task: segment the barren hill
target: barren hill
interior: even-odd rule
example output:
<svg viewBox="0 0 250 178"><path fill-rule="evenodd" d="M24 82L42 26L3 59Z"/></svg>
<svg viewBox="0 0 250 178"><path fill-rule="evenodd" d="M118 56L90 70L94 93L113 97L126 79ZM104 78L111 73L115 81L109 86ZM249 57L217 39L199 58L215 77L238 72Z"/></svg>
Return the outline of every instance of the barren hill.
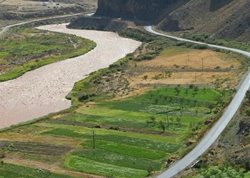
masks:
<svg viewBox="0 0 250 178"><path fill-rule="evenodd" d="M173 32L191 32L207 33L214 37L231 39L235 39L241 41L250 42L250 0L99 0L98 5L98 9L96 15L106 16L110 17L131 19L137 21L157 24L160 29Z"/></svg>

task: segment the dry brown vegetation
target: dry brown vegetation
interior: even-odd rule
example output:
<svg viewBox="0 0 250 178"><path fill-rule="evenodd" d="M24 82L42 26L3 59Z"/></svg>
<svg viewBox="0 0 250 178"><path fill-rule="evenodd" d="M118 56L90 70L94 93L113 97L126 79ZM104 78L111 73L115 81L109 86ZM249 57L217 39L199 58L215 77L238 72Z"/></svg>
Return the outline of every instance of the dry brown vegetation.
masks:
<svg viewBox="0 0 250 178"><path fill-rule="evenodd" d="M180 49L172 48L163 51L159 56L152 60L140 61L138 62L134 61L130 61L128 70L126 78L127 78L130 84L130 88L133 88L138 91L141 91L141 88L155 87L159 86L174 85L192 85L190 84L217 86L223 88L233 88L237 86L239 78L242 74L241 67L241 60L239 60L239 56L235 56L216 52L211 50L201 50L178 48Z"/></svg>

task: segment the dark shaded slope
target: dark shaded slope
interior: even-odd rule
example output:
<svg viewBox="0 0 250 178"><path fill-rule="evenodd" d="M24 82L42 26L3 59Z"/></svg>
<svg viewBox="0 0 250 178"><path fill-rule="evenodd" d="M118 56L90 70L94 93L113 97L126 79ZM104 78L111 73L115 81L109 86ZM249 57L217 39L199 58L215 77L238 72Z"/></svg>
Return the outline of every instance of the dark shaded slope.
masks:
<svg viewBox="0 0 250 178"><path fill-rule="evenodd" d="M192 33L205 33L209 34L213 37L223 38L230 39L236 39L241 41L250 42L250 36L250 1L246 0L206 0L208 1L200 0L192 0L185 5L180 7L169 15L159 24L159 28L166 31L176 31L180 30L185 31ZM174 26L172 25L175 21ZM175 25L178 24L178 26Z"/></svg>
<svg viewBox="0 0 250 178"><path fill-rule="evenodd" d="M128 19L138 22L143 22L147 24L157 25L160 29L165 31L186 33L190 35L199 33L200 34L208 34L212 38L219 38L232 39L246 42L250 42L250 0L99 0L96 15L106 17Z"/></svg>
<svg viewBox="0 0 250 178"><path fill-rule="evenodd" d="M160 21L166 15L187 2L189 1L187 0L99 0L98 5L98 9L96 13L96 15L116 18L120 18L131 19L137 21L141 21L153 23Z"/></svg>

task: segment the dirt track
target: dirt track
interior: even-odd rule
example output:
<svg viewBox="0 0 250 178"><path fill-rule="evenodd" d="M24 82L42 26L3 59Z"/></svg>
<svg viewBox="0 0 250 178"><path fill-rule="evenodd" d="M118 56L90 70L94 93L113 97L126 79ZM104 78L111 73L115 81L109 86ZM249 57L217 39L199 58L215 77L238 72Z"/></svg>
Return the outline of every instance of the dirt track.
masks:
<svg viewBox="0 0 250 178"><path fill-rule="evenodd" d="M70 107L70 101L66 100L65 97L70 91L72 89L75 82L83 78L90 73L99 69L107 67L127 54L132 52L141 44L138 42L133 40L120 37L116 34L111 32L106 32L82 30L77 30L67 29L65 24L59 25L50 25L39 27L40 29L72 34L94 40L97 44L97 47L93 50L85 55L63 61L48 65L27 73L20 77L14 80L0 83L0 129L16 124L27 121L46 115L50 113L59 111Z"/></svg>

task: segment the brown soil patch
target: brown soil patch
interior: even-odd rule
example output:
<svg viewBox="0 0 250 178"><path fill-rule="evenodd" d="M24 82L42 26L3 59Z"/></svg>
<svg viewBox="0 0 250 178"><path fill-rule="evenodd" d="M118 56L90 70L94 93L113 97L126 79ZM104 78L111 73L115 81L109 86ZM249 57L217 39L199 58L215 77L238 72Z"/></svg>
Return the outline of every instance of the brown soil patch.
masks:
<svg viewBox="0 0 250 178"><path fill-rule="evenodd" d="M161 53L161 55L152 60L147 61L135 62L137 63L131 62L130 64L130 68L128 72L129 73L127 78L130 84L130 87L137 91L143 88L154 87L168 85L188 85L192 84L201 85L208 85L223 88L229 87L232 88L236 87L242 72L240 68L241 62L237 57L230 55L208 50L175 49L167 49Z"/></svg>
<svg viewBox="0 0 250 178"><path fill-rule="evenodd" d="M52 143L55 145L60 145L72 147L77 147L82 142L73 139L60 137L47 136L47 135L45 136L28 134L30 135L25 134L25 135L18 133L11 133L9 134L1 133L0 138L1 141L12 141L29 142L33 142L48 143Z"/></svg>
<svg viewBox="0 0 250 178"><path fill-rule="evenodd" d="M148 61L144 62L141 62L142 65L146 67L148 66L153 67L160 67L173 68L171 69L178 68L184 68L184 67L189 69L202 69L202 65L204 70L205 69L214 69L219 67L222 68L237 68L241 65L237 59L225 54L216 52L209 50L187 50L178 52L180 51L178 50L171 49L163 52L162 53L159 57L157 57L153 60Z"/></svg>

